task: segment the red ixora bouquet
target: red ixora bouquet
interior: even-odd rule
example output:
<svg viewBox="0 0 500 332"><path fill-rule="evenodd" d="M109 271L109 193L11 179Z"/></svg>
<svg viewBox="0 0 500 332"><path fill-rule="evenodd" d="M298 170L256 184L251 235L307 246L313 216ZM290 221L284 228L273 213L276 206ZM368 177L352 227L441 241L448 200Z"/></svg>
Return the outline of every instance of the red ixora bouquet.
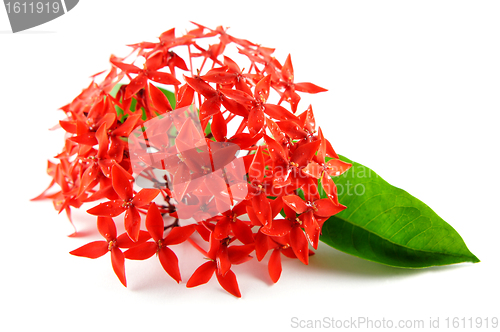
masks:
<svg viewBox="0 0 500 332"><path fill-rule="evenodd" d="M55 157L59 163L48 162L47 172L53 178L48 189L35 199L51 199L58 212L65 211L71 222L71 208L102 201L86 211L97 218L97 229L105 240L88 243L70 254L97 259L110 251L113 270L126 287L125 259L144 260L156 254L164 270L177 282L181 281L178 259L171 247L186 241L197 248L208 261L200 266L187 281L187 287L194 287L208 282L214 274L222 287L234 296L241 297L232 265L247 262L253 253L260 262L269 251L268 268L270 279L277 283L281 273L281 255L309 264L310 245L316 249L324 220L346 208L338 200L336 188L331 176L343 173L352 165L341 161L315 122L312 107L301 108L299 92L316 94L327 90L313 84L294 82L294 71L290 55L281 63L272 56L274 50L230 35L221 26L213 30L197 24L196 28L176 37L174 29L162 33L157 43L146 42L130 45L134 51L126 58L110 57L112 66L100 84L95 80L102 72L93 76L92 83L70 103L62 108L67 117L58 124L66 131L64 150ZM228 46L235 46L247 63L239 64L223 54ZM126 233L118 235L114 218L122 216ZM169 85L175 94L163 89L161 85ZM55 184L61 188L55 193L50 190ZM188 53L187 60L180 57L180 52ZM129 84L118 83L128 78Z"/></svg>
<svg viewBox="0 0 500 332"><path fill-rule="evenodd" d="M68 117L58 123L66 132L64 150L55 157L56 163L49 161L47 171L53 179L48 188L34 200L51 199L59 212L65 211L71 222L71 208L79 208L85 203L95 205L86 211L97 218L97 229L105 240L91 242L71 252L75 256L98 258L110 252L112 267L125 287L125 259L144 260L156 254L164 270L177 282L181 281L178 257L170 247L186 242L200 251L207 261L196 269L187 282L187 287L194 287L208 282L214 274L222 287L235 296L241 296L232 266L246 262L254 256L261 262L269 252L268 269L271 280L277 282L281 274L281 255L299 260L307 265L320 240L337 249L365 259L396 267L415 268L479 261L469 250L458 233L425 204L405 191L392 186L368 168L337 154L316 124L312 108L299 106L300 93L318 93L326 90L311 83L296 83L290 55L282 64L272 56L274 50L231 36L221 26L213 30L195 23L196 28L179 37L175 35L174 29L164 32L157 43L146 42L130 45L133 50L126 58L110 57L112 67L102 80L96 81L104 72L94 75L91 84L69 104L61 108ZM224 54L228 47L235 47L233 60ZM124 225L124 234L117 235L116 222Z"/></svg>

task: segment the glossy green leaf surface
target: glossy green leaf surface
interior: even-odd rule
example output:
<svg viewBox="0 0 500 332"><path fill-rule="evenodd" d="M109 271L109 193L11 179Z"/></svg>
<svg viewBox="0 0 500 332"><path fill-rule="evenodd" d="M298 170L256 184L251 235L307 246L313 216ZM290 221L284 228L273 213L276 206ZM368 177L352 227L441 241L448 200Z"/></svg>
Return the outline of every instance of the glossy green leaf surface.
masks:
<svg viewBox="0 0 500 332"><path fill-rule="evenodd" d="M408 268L420 268L439 265L445 265L466 262L479 262L478 258L471 253L456 230L440 217L428 206L402 189L396 188L388 183L372 170L360 164L341 156L342 160L352 163L353 167L340 176L332 177L338 188L340 203L346 205L347 209L329 218L324 224L322 230L321 241L341 251L372 261L392 266Z"/></svg>

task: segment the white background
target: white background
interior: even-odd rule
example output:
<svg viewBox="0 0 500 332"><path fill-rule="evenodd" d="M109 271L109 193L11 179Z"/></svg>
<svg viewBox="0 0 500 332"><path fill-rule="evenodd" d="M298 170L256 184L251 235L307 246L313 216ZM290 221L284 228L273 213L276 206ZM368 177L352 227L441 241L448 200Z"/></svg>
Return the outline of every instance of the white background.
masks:
<svg viewBox="0 0 500 332"><path fill-rule="evenodd" d="M107 1L86 0L61 18L24 32L12 35L5 10L0 7L0 89L2 160L0 251L0 330L137 330L178 330L185 327L212 328L222 331L282 331L291 329L291 318L308 319L367 317L371 319L423 319L427 327L430 317L439 317L442 328L446 317L499 317L499 178L500 42L500 3L496 1L224 1ZM45 171L46 159L58 153L63 146L62 131L48 131L63 115L57 109L72 100L90 82L88 76L107 68L110 53L123 56L129 51L124 45L146 40L152 41L164 31L176 26L180 33L191 27L190 20L212 27L229 25L231 34L277 49L276 56L282 63L291 52L297 81L310 81L330 90L302 101L312 103L319 124L338 152L372 168L390 183L404 189L425 202L461 234L471 251L481 259L481 263L417 270L396 269L355 258L322 245L307 267L296 260L284 260L281 281L272 286L264 263L253 262L235 267L243 297L238 300L221 289L214 278L208 285L188 290L184 283L202 260L191 247L174 248L182 259L183 284L178 285L165 274L155 258L142 262L126 262L128 289L123 287L113 273L108 256L95 260L70 256L68 252L96 238L94 221L83 213L75 214L75 224L85 237L67 238L72 229L63 215L58 216L49 202L28 202L50 183Z"/></svg>

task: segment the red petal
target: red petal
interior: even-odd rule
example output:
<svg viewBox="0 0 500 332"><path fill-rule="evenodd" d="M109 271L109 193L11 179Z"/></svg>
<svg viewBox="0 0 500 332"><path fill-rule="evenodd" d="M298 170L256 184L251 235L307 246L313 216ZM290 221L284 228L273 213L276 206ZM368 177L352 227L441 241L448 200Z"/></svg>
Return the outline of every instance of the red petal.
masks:
<svg viewBox="0 0 500 332"><path fill-rule="evenodd" d="M119 200L113 200L115 201L111 201L103 203L102 203L86 211L90 214L96 216L111 217L115 217L119 215L125 211L126 210L123 206L122 208L123 201Z"/></svg>
<svg viewBox="0 0 500 332"><path fill-rule="evenodd" d="M260 194L253 197L252 200L252 204L254 211L259 219L262 223L264 225L270 225L272 221L272 210L269 201L264 193L260 193Z"/></svg>
<svg viewBox="0 0 500 332"><path fill-rule="evenodd" d="M247 206L246 208L248 216L252 224L252 226L262 226L262 222L259 219L254 211L254 210L251 206Z"/></svg>
<svg viewBox="0 0 500 332"><path fill-rule="evenodd" d="M301 99L299 95L295 92L293 87L291 86L284 92L283 96L287 98L287 102L289 103L293 113L296 113L298 105Z"/></svg>
<svg viewBox="0 0 500 332"><path fill-rule="evenodd" d="M219 240L225 239L229 234L230 230L230 222L228 217L224 217L219 220L215 226L214 233L215 238Z"/></svg>
<svg viewBox="0 0 500 332"><path fill-rule="evenodd" d="M186 64L182 58L177 55L178 54L173 53L173 56L172 61L175 66L183 70L187 71L188 69Z"/></svg>
<svg viewBox="0 0 500 332"><path fill-rule="evenodd" d="M320 139L312 142L304 144L298 147L294 152L291 158L291 161L301 166L306 166L318 150L319 146L321 143Z"/></svg>
<svg viewBox="0 0 500 332"><path fill-rule="evenodd" d="M320 195L319 191L318 180L315 179L310 177L300 177L298 182L304 193L304 201L309 202L315 201L319 199L320 199Z"/></svg>
<svg viewBox="0 0 500 332"><path fill-rule="evenodd" d="M248 128L251 135L254 136L258 134L262 128L264 124L265 118L263 111L259 108L257 107L253 109L249 112L248 119Z"/></svg>
<svg viewBox="0 0 500 332"><path fill-rule="evenodd" d="M115 164L112 169L112 181L113 187L118 195L125 201L127 201L133 197L133 177L126 171L121 167Z"/></svg>
<svg viewBox="0 0 500 332"><path fill-rule="evenodd" d="M334 150L330 142L326 139L325 138L326 148L326 154L331 157L334 158L339 159L339 157Z"/></svg>
<svg viewBox="0 0 500 332"><path fill-rule="evenodd" d="M133 207L127 209L124 220L125 228L130 238L136 243L139 239L140 224L141 218L137 208Z"/></svg>
<svg viewBox="0 0 500 332"><path fill-rule="evenodd" d="M124 99L128 99L136 94L136 93L147 85L147 77L141 72L128 84L126 90L125 94Z"/></svg>
<svg viewBox="0 0 500 332"><path fill-rule="evenodd" d="M126 287L127 285L125 273L125 269L124 262L125 260L124 255L120 249L116 247L113 247L111 251L111 256L112 266L115 273L120 280L122 284Z"/></svg>
<svg viewBox="0 0 500 332"><path fill-rule="evenodd" d="M108 178L111 177L111 170L114 164L115 165L116 164L115 160L103 159L102 159L98 161L98 164L100 168L102 173ZM119 198L117 194L115 193L114 189L112 189L112 191L117 200ZM109 187L111 187L112 188L111 184ZM103 188L102 185L101 188Z"/></svg>
<svg viewBox="0 0 500 332"><path fill-rule="evenodd" d="M266 118L266 123L269 130L275 141L281 144L282 144L287 140L286 136L279 127L276 122L268 118Z"/></svg>
<svg viewBox="0 0 500 332"><path fill-rule="evenodd" d="M325 162L326 154L326 149L327 147L326 140L323 135L321 128L319 126L318 131L318 137L320 141L321 142L319 147L318 148L317 154L316 158L319 163L323 163Z"/></svg>
<svg viewBox="0 0 500 332"><path fill-rule="evenodd" d="M308 266L309 256L308 242L304 233L300 227L293 227L290 233L290 240L293 251L299 260Z"/></svg>
<svg viewBox="0 0 500 332"><path fill-rule="evenodd" d="M111 143L108 152L109 157L113 159L117 162L121 162L123 157L123 153L125 148L125 143L122 139L121 137L116 136L112 136L111 139ZM106 160L99 160L100 165L102 161L109 161L109 159Z"/></svg>
<svg viewBox="0 0 500 332"><path fill-rule="evenodd" d="M282 271L280 250L279 249L275 249L272 253L268 263L268 271L271 278L274 283L276 283L279 279Z"/></svg>
<svg viewBox="0 0 500 332"><path fill-rule="evenodd" d="M204 101L200 109L200 119L203 120L209 118L214 115L218 113L220 113L220 108L221 104L220 100L217 95Z"/></svg>
<svg viewBox="0 0 500 332"><path fill-rule="evenodd" d="M308 109L303 113L304 115L304 127L311 133L315 131L316 125L315 119L311 105L309 105Z"/></svg>
<svg viewBox="0 0 500 332"><path fill-rule="evenodd" d="M95 133L91 132L92 133L86 133L81 135L70 137L69 140L71 141L79 144L92 146L98 144L98 142L96 138L95 137Z"/></svg>
<svg viewBox="0 0 500 332"><path fill-rule="evenodd" d="M282 68L281 69L281 73L284 80L291 82L293 82L294 77L294 73L293 66L291 61L291 57L292 56L288 55L286 60Z"/></svg>
<svg viewBox="0 0 500 332"><path fill-rule="evenodd" d="M235 274L230 270L224 275L221 275L217 273L216 275L219 283L222 287L224 289L231 294L239 298L241 297L241 293L240 292Z"/></svg>
<svg viewBox="0 0 500 332"><path fill-rule="evenodd" d="M195 226L193 225L188 225L186 226L173 228L170 232L166 237L164 241L165 246L166 245L176 245L182 243L188 239L193 233L195 230Z"/></svg>
<svg viewBox="0 0 500 332"><path fill-rule="evenodd" d="M249 171L248 176L251 183L256 182L260 183L263 181L264 177L264 170L265 164L261 146L260 145L257 151L254 156L253 160L249 168Z"/></svg>
<svg viewBox="0 0 500 332"><path fill-rule="evenodd" d="M158 247L156 243L152 242L146 242L136 247L134 247L124 252L124 257L128 259L135 260L144 260L149 258L153 256L156 252Z"/></svg>
<svg viewBox="0 0 500 332"><path fill-rule="evenodd" d="M164 221L162 216L155 203L152 203L149 208L146 217L146 227L154 241L157 242L163 239L164 229Z"/></svg>
<svg viewBox="0 0 500 332"><path fill-rule="evenodd" d="M222 103L227 110L232 113L243 117L246 118L248 117L248 111L246 107L237 102L226 97L222 97Z"/></svg>
<svg viewBox="0 0 500 332"><path fill-rule="evenodd" d="M300 123L300 120L294 115L282 106L271 104L266 104L264 105L265 109L265 113L277 120L290 120L296 123Z"/></svg>
<svg viewBox="0 0 500 332"><path fill-rule="evenodd" d="M108 243L105 241L95 241L87 244L70 252L70 254L77 256L85 257L93 259L100 257L104 255L108 252Z"/></svg>
<svg viewBox="0 0 500 332"><path fill-rule="evenodd" d="M227 273L231 267L231 263L229 259L228 250L226 245L221 245L218 250L216 256L217 269L217 273L223 275Z"/></svg>
<svg viewBox="0 0 500 332"><path fill-rule="evenodd" d="M148 94L149 97L151 102L156 110L161 114L167 112L172 111L172 107L168 99L159 88L158 88L154 85L150 83L148 86L149 93Z"/></svg>
<svg viewBox="0 0 500 332"><path fill-rule="evenodd" d="M217 95L217 94L216 90L212 88L209 84L200 79L197 79L184 76L185 80L189 86L197 92L203 95L204 97L208 99Z"/></svg>
<svg viewBox="0 0 500 332"><path fill-rule="evenodd" d="M308 208L305 202L299 196L295 195L291 195L287 196L283 196L282 198L284 203L296 212L296 213L301 214L307 210Z"/></svg>
<svg viewBox="0 0 500 332"><path fill-rule="evenodd" d="M47 191L53 187L55 183L55 181L56 180L52 179L49 185L41 194L36 197L30 199L30 201L34 201L46 199L52 197L52 195L46 195ZM49 162L50 164L50 161Z"/></svg>
<svg viewBox="0 0 500 332"><path fill-rule="evenodd" d="M295 83L294 86L295 86L295 90L312 94L316 94L316 93L328 91L328 90L318 86L314 84L305 82L306 83Z"/></svg>
<svg viewBox="0 0 500 332"><path fill-rule="evenodd" d="M116 239L117 233L115 224L112 218L108 217L98 217L97 220L97 227L99 232L108 242Z"/></svg>
<svg viewBox="0 0 500 332"><path fill-rule="evenodd" d="M100 159L105 158L109 147L109 140L107 131L109 127L104 124L102 124L97 131L95 136L97 140L99 145L97 157Z"/></svg>
<svg viewBox="0 0 500 332"><path fill-rule="evenodd" d="M237 64L237 63L233 61L233 60L226 56L224 56L224 65L226 65L229 69L230 71L239 73L241 70Z"/></svg>
<svg viewBox="0 0 500 332"><path fill-rule="evenodd" d="M96 185L95 181L98 179L101 174L99 171L99 167L97 163L93 163L91 167L88 167L85 171L82 176L79 190L78 195L80 195L87 190L87 189L90 185L90 189Z"/></svg>
<svg viewBox="0 0 500 332"><path fill-rule="evenodd" d="M138 112L136 113L131 115L126 118L125 122L111 133L115 136L119 136L128 137L136 125L138 120L142 117L142 112Z"/></svg>
<svg viewBox="0 0 500 332"><path fill-rule="evenodd" d="M280 252L285 256L292 259L296 259L297 257L293 251L294 250L290 247L289 247L285 249L280 250L282 251Z"/></svg>
<svg viewBox="0 0 500 332"><path fill-rule="evenodd" d="M260 229L262 233L270 236L274 236L281 237L286 235L290 232L292 228L290 220L286 219L276 219L272 221L272 225L269 227L270 226L265 226Z"/></svg>
<svg viewBox="0 0 500 332"><path fill-rule="evenodd" d="M271 201L270 202L272 210L272 218L274 218L280 213L283 208L283 201L281 196L278 197Z"/></svg>
<svg viewBox="0 0 500 332"><path fill-rule="evenodd" d="M178 258L172 250L167 247L162 247L159 252L158 256L161 264L165 271L175 280L179 283L181 281L181 277L178 264Z"/></svg>
<svg viewBox="0 0 500 332"><path fill-rule="evenodd" d="M344 162L338 159L330 159L326 164L327 168L327 172L328 172L330 176L338 176L342 174L348 170L352 165L352 164Z"/></svg>
<svg viewBox="0 0 500 332"><path fill-rule="evenodd" d="M324 198L326 199L321 199L314 202L318 210L314 211L314 214L321 217L329 217L340 212L345 209L346 209L346 206L339 204L337 205L332 202L329 198Z"/></svg>
<svg viewBox="0 0 500 332"><path fill-rule="evenodd" d="M170 43L175 40L175 28L172 28L162 33L159 38L163 43Z"/></svg>
<svg viewBox="0 0 500 332"><path fill-rule="evenodd" d="M175 199L180 202L183 198L190 183L191 178L191 174L189 169L185 163L181 163L174 174L173 179L173 188L171 188L174 198Z"/></svg>
<svg viewBox="0 0 500 332"><path fill-rule="evenodd" d="M176 79L173 75L168 73L156 71L149 71L147 77L148 75L148 78L156 82L157 82L168 85L179 85L182 83Z"/></svg>
<svg viewBox="0 0 500 332"><path fill-rule="evenodd" d="M139 233L139 237L138 241L135 242L131 240L127 233L124 233L117 237L116 244L119 248L123 248L122 249L135 247L144 243L150 239L151 239L151 235L146 231L141 230Z"/></svg>
<svg viewBox="0 0 500 332"><path fill-rule="evenodd" d="M187 84L183 85L185 86L180 87L177 93L176 100L176 107L177 109L191 105L193 102L194 94L194 90Z"/></svg>
<svg viewBox="0 0 500 332"><path fill-rule="evenodd" d="M266 102L269 96L269 94L271 83L271 75L268 75L259 81L255 87L255 91L254 95L256 99L260 100L263 104L264 103Z"/></svg>
<svg viewBox="0 0 500 332"><path fill-rule="evenodd" d="M253 235L253 233L248 225L242 221L236 218L231 224L231 227L237 239L241 241L244 244L250 244L254 242Z"/></svg>
<svg viewBox="0 0 500 332"><path fill-rule="evenodd" d="M265 135L264 138L266 143L268 147L268 150L272 160L276 163L274 164L282 165L286 165L288 164L288 160L287 155L285 151L281 145L269 136Z"/></svg>
<svg viewBox="0 0 500 332"><path fill-rule="evenodd" d="M189 288L199 286L199 285L207 283L211 278L216 269L216 264L212 261L208 261L197 268L193 274L188 281L186 285Z"/></svg>
<svg viewBox="0 0 500 332"><path fill-rule="evenodd" d="M67 132L69 133L76 134L76 123L73 121L61 121L63 120L59 121L60 126Z"/></svg>
<svg viewBox="0 0 500 332"><path fill-rule="evenodd" d="M147 68L150 70L156 70L161 68L165 66L164 61L164 53L160 51L157 51L151 54L150 54L146 61L145 66L145 68Z"/></svg>
<svg viewBox="0 0 500 332"><path fill-rule="evenodd" d="M291 207L286 204L283 205L283 210L285 214L286 218L287 218L291 220L295 220L296 216L296 213ZM285 202L284 199L283 202Z"/></svg>
<svg viewBox="0 0 500 332"><path fill-rule="evenodd" d="M216 68L209 71L203 76L201 78L209 82L226 85L227 84L233 83L236 79L236 73L226 72L227 68L228 67L223 67L219 68Z"/></svg>
<svg viewBox="0 0 500 332"><path fill-rule="evenodd" d="M149 204L160 192L160 190L156 189L151 189L145 188L138 192L135 196L132 201L132 204L137 207L142 207Z"/></svg>
<svg viewBox="0 0 500 332"><path fill-rule="evenodd" d="M281 121L277 122L277 123L281 130L287 134L290 138L295 139L299 139L299 140L304 138L307 137L307 134L296 122L288 120L284 120L286 121Z"/></svg>
<svg viewBox="0 0 500 332"><path fill-rule="evenodd" d="M227 131L227 127L226 122L220 111L214 114L211 126L211 131L214 137L218 142L222 142L226 141Z"/></svg>
<svg viewBox="0 0 500 332"><path fill-rule="evenodd" d="M227 97L240 103L244 105L250 106L254 104L255 102L254 97L242 91L222 88L219 91L221 92Z"/></svg>
<svg viewBox="0 0 500 332"><path fill-rule="evenodd" d="M261 261L265 256L269 249L269 237L261 232L260 231L255 234L255 250L256 256L258 261Z"/></svg>
<svg viewBox="0 0 500 332"><path fill-rule="evenodd" d="M252 258L250 254L254 249L254 245L252 244L250 245L232 246L228 247L228 256L231 263L232 264L240 264L247 261Z"/></svg>
<svg viewBox="0 0 500 332"><path fill-rule="evenodd" d="M320 232L320 228L318 224L313 215L312 211L307 211L307 212L301 215L300 218L302 220L305 232L308 239L312 246L313 246L316 250L318 245Z"/></svg>
<svg viewBox="0 0 500 332"><path fill-rule="evenodd" d="M335 204L339 204L337 190L336 186L332 179L329 175L325 173L322 178L321 183L324 190L330 200Z"/></svg>
<svg viewBox="0 0 500 332"><path fill-rule="evenodd" d="M302 169L302 173L303 172L308 175L317 179L319 179L321 176L323 172L323 167L313 161L311 161L306 167Z"/></svg>
<svg viewBox="0 0 500 332"><path fill-rule="evenodd" d="M118 61L114 58L111 58L110 61L113 65L122 70L128 73L133 73L137 74L141 72L141 69L137 67L134 65L128 64Z"/></svg>

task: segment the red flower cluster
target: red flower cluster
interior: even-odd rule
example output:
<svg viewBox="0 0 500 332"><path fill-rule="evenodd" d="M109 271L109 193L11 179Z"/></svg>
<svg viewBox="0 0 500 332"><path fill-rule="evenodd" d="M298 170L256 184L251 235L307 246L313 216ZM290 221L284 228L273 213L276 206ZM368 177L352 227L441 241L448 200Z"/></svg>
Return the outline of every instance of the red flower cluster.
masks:
<svg viewBox="0 0 500 332"><path fill-rule="evenodd" d="M71 222L71 208L79 208L85 203L104 201L86 211L97 218L97 229L106 241L94 241L72 251L73 255L96 258L110 252L113 268L122 283L126 285L124 262L128 259L141 260L149 258L156 253L163 268L177 282L181 281L178 259L171 246L186 242L196 247L208 260L195 271L187 282L187 287L194 287L208 282L214 273L222 288L240 298L240 292L232 266L248 261L253 252L260 262L270 250L268 269L272 282L277 282L281 273L281 254L307 264L313 252L309 247L317 248L322 226L326 219L346 208L338 202L336 188L330 176L344 173L351 165L341 161L320 129L316 130L312 106L298 113L300 97L297 92L318 93L326 90L311 83L295 83L291 57L287 57L283 65L272 56L274 50L231 36L221 26L213 30L197 24L196 28L177 38L173 29L164 32L156 43L146 42L130 45L134 51L126 58L110 57L112 67L102 81L97 83L95 74L90 85L69 104L62 108L68 118L59 123L66 132L65 149L55 157L58 163L49 162L47 172L53 178L48 189L35 199L51 199L59 212L66 211ZM243 171L237 188L227 167L213 167L221 158L216 156L217 143L223 147L236 146ZM155 137L145 135L153 126L148 121L165 117L192 105L197 118L176 122L176 133L171 141L171 128L154 127ZM148 165L143 156L154 151L168 151L173 157L167 167L162 159ZM246 70L224 54L229 45L235 45L239 54L250 63ZM205 166L186 158L187 151L200 153L200 141L208 148L206 156L196 155L208 162ZM170 85L175 92L175 105L170 103L160 85ZM118 236L114 219L122 215L126 232ZM133 155L130 148L133 140L146 151L142 156ZM138 190L140 179L148 177L153 186ZM138 157L144 171L136 175L133 157ZM186 217L180 215L180 206L189 206L192 213ZM170 175L154 176L152 168L167 170ZM205 48L199 43L215 38L216 42ZM231 149L230 158L222 166L236 158ZM181 52L187 53L187 62L180 56ZM190 150L182 149L183 144L192 146ZM128 80L129 84L118 84L122 79ZM196 123L201 127L199 131L194 130ZM270 102L273 93L277 102ZM137 132L144 134L139 141ZM220 177L210 176L217 171Z"/></svg>

